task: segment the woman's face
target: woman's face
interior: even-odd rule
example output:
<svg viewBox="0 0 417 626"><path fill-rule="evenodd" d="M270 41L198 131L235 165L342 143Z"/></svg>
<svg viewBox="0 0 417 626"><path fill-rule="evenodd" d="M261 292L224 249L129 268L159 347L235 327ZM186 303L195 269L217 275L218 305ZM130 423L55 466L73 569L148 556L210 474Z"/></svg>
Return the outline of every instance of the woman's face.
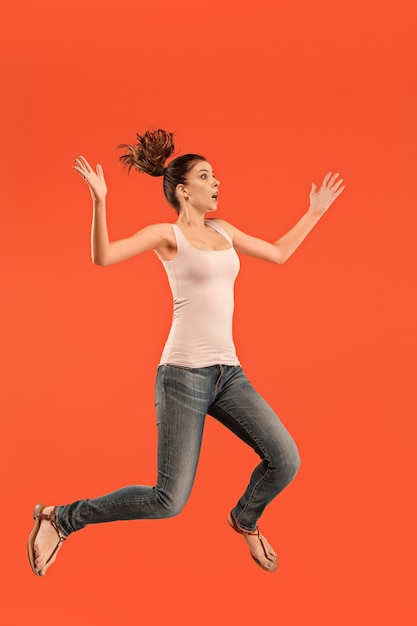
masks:
<svg viewBox="0 0 417 626"><path fill-rule="evenodd" d="M203 161L197 161L188 173L186 179L185 185L180 186L179 192L188 204L200 212L211 212L217 210L218 198L218 189L220 182L215 178L213 170L209 162Z"/></svg>

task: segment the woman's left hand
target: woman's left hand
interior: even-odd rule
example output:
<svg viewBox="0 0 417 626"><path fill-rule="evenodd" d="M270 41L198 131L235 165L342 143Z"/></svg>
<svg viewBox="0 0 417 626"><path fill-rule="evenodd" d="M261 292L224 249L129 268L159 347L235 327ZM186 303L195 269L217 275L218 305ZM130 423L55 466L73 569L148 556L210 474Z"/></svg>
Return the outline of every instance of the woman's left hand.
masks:
<svg viewBox="0 0 417 626"><path fill-rule="evenodd" d="M310 208L316 211L321 215L325 213L330 206L343 191L346 187L342 184L344 179L338 179L339 175L338 173L332 175L332 172L328 172L324 178L322 185L317 189L316 183L312 183L312 188L310 194Z"/></svg>

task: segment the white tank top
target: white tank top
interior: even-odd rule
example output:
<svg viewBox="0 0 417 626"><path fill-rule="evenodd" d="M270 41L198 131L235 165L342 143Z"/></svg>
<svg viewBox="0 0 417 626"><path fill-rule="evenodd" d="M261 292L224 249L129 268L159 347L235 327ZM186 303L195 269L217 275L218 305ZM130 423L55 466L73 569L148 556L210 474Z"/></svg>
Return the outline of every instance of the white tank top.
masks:
<svg viewBox="0 0 417 626"><path fill-rule="evenodd" d="M233 247L231 238L220 226L211 221L204 222L222 235L231 244L229 249L216 251L199 249L190 244L181 229L176 224L172 224L177 246L177 254L172 261L161 260L167 274L173 297L174 310L171 329L161 357L160 364L169 364L195 368L219 364L232 365L239 365L232 336L232 322L234 306L234 284L240 265L238 256Z"/></svg>

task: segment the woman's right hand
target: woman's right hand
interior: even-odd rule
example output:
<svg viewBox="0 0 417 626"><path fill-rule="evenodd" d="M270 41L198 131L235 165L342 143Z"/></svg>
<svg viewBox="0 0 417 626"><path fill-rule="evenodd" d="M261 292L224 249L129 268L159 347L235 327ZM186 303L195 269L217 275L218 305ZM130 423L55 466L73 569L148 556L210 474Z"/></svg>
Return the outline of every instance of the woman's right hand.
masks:
<svg viewBox="0 0 417 626"><path fill-rule="evenodd" d="M80 156L74 160L76 164L74 168L86 182L90 190L90 192L94 201L101 201L105 199L107 192L107 188L102 167L98 164L95 172L94 170L83 156Z"/></svg>

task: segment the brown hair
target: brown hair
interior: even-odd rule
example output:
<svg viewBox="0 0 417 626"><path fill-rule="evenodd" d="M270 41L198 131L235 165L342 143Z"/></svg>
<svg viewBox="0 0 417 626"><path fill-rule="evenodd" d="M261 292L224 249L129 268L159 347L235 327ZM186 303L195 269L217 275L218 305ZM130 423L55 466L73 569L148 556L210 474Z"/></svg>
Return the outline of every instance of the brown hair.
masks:
<svg viewBox="0 0 417 626"><path fill-rule="evenodd" d="M186 154L174 159L165 168L165 162L174 153L173 133L168 133L163 129L145 131L144 135L136 134L138 142L132 145L124 144L117 146L128 151L119 158L129 171L132 167L141 172L155 177L163 176L163 191L168 202L179 214L180 210L180 203L176 191L177 184L186 184L186 176L196 161L205 161L204 156L193 154Z"/></svg>

